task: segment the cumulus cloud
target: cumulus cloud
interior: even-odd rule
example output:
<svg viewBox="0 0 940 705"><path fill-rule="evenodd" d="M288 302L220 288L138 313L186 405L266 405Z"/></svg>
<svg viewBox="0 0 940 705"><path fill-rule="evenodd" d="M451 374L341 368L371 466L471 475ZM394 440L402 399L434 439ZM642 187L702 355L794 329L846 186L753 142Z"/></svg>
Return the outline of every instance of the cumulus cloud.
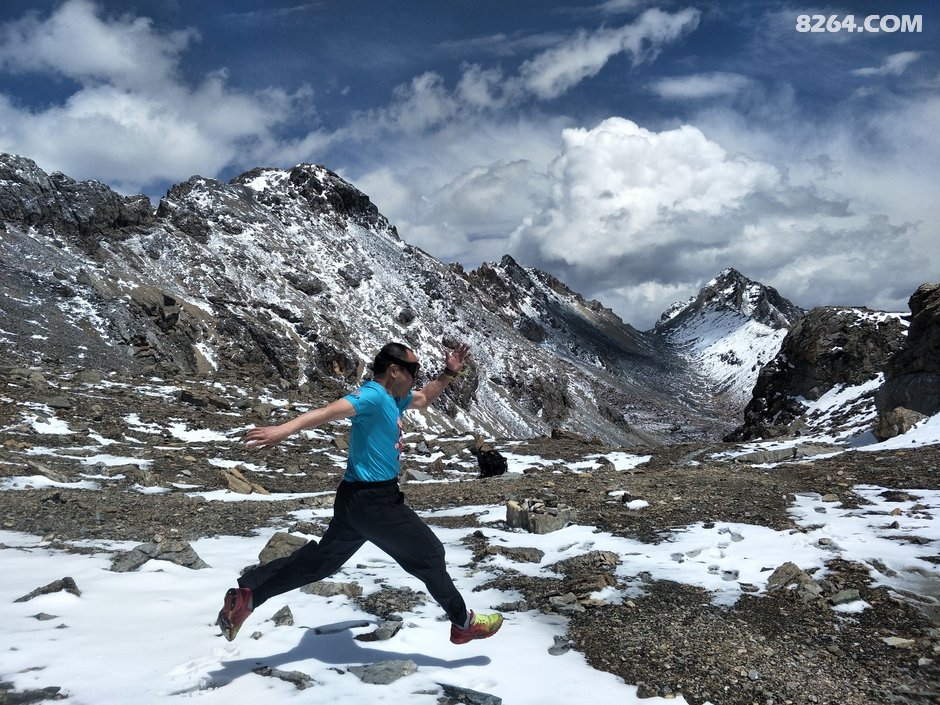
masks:
<svg viewBox="0 0 940 705"><path fill-rule="evenodd" d="M145 86L171 76L176 69L179 53L200 36L192 29L161 34L155 33L149 18L122 18L106 22L97 16L97 7L87 0L70 0L63 4L45 21L36 12L0 28L0 69L11 71L53 73L80 81L103 81L126 88Z"/></svg>
<svg viewBox="0 0 940 705"><path fill-rule="evenodd" d="M678 219L694 216L716 216L738 207L745 196L774 187L780 178L774 167L741 157L732 158L695 128L689 126L658 133L642 128L627 119L609 118L593 129L571 129L564 131L562 152L550 167L554 196L550 207L530 218L513 234L512 243L516 249L534 248L546 259L557 259L579 267L605 267L607 262L635 249L662 248L675 239L689 236L680 228L674 228Z"/></svg>
<svg viewBox="0 0 940 705"><path fill-rule="evenodd" d="M248 94L229 89L225 72L211 73L192 86L179 77L179 57L199 36L193 29L159 33L147 18L124 16L116 18L103 17L97 6L85 0L68 0L46 18L34 13L0 28L0 70L73 80L78 87L61 103L36 110L0 99L0 149L30 156L46 169L57 169L76 177L102 179L121 191L140 191L156 181L178 181L198 172L210 176L240 160L249 165L275 141L274 130L285 117L308 108L312 94L306 88L292 94L276 88Z"/></svg>
<svg viewBox="0 0 940 705"><path fill-rule="evenodd" d="M510 238L511 251L521 260L558 272L578 290L607 302L638 327L649 327L676 297L677 285L683 281L690 293L721 269L731 265L801 301L824 300L831 303L851 303L851 298L880 287L871 281L875 276L886 278L881 288L886 296L896 280L886 273L900 274L917 263L917 254L906 245L911 226L892 226L886 218L856 214L848 201L790 181L786 173L766 162L729 152L694 126L654 133L621 118L607 119L592 129L566 129L562 150L549 169L550 197L547 207L525 219Z"/></svg>

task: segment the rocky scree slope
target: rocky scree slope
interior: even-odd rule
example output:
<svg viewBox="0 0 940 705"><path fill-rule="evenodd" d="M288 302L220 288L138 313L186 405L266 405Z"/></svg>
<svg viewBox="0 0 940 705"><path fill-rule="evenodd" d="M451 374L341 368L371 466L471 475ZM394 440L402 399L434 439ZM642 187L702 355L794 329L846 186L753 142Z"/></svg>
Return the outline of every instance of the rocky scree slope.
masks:
<svg viewBox="0 0 940 705"><path fill-rule="evenodd" d="M475 363L429 418L430 427L440 431L472 428L496 436L532 436L560 427L622 443L711 438L730 428L740 408L708 394L693 394L709 383L664 337L636 331L599 303L587 301L544 272L522 268L509 257L471 272L441 262L404 242L367 196L323 167L304 164L289 170L255 169L225 183L196 176L172 188L153 212L144 196L122 197L98 182L77 182L61 174L48 175L28 159L4 154L0 159L0 287L0 345L9 359L28 364L46 360L77 368L183 377L278 380L291 387L336 392L357 384L376 349L389 339L412 345L434 374L444 347L462 339L471 345Z"/></svg>

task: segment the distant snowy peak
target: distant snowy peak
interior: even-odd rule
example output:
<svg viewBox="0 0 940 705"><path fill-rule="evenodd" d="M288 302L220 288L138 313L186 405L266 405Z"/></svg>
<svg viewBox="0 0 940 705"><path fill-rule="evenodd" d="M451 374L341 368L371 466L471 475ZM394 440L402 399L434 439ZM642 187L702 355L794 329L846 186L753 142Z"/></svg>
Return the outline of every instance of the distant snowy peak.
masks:
<svg viewBox="0 0 940 705"><path fill-rule="evenodd" d="M806 313L772 288L751 280L732 268L728 268L706 284L698 294L684 303L676 303L665 312L656 326L655 332L676 347L677 352L687 359L716 393L726 394L736 401L747 401L761 367L775 356L787 331Z"/></svg>
<svg viewBox="0 0 940 705"><path fill-rule="evenodd" d="M727 268L703 287L697 295L684 302L677 302L667 309L656 326L657 330L662 329L671 333L681 328L691 319L717 311L737 312L746 317L773 329L788 329L806 313L779 294L776 289L751 280L733 268Z"/></svg>

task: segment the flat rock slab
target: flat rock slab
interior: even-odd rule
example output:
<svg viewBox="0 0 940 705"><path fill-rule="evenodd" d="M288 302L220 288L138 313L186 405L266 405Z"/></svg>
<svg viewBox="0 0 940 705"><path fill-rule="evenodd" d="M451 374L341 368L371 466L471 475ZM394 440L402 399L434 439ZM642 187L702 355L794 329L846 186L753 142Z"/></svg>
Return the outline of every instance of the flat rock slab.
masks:
<svg viewBox="0 0 940 705"><path fill-rule="evenodd" d="M65 591L79 597L81 593L72 577L66 577L61 579L54 581L42 587L38 588L23 596L13 602L25 602L39 596L61 591Z"/></svg>
<svg viewBox="0 0 940 705"><path fill-rule="evenodd" d="M347 669L365 683L385 685L392 683L401 678L416 672L418 668L416 662L409 660L390 660L362 666L353 666Z"/></svg>
<svg viewBox="0 0 940 705"><path fill-rule="evenodd" d="M502 705L502 699L493 695L473 690L447 684L439 683L443 691L443 697L438 700L439 705Z"/></svg>
<svg viewBox="0 0 940 705"><path fill-rule="evenodd" d="M111 570L115 572L133 572L152 559L166 560L181 566L194 569L210 568L196 553L187 542L171 540L157 543L153 542L142 544L127 552L116 555L112 561Z"/></svg>

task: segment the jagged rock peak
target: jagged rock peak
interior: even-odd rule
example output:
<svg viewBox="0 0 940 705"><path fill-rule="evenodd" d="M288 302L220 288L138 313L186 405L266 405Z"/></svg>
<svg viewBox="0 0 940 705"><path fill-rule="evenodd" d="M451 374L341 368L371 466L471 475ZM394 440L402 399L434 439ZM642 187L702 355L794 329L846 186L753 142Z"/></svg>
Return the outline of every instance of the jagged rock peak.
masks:
<svg viewBox="0 0 940 705"><path fill-rule="evenodd" d="M77 181L59 172L47 174L32 160L21 156L0 153L0 181L3 185L0 195L0 223L9 224L72 236L86 240L96 237L100 232L151 223L153 219L152 205L147 197L142 195L122 196L98 181Z"/></svg>
<svg viewBox="0 0 940 705"><path fill-rule="evenodd" d="M707 283L696 296L691 297L688 301L675 303L664 312L656 325L657 329L674 326L684 319L707 310L734 311L776 330L789 328L806 313L803 310L779 294L775 288L753 281L736 270L729 267Z"/></svg>
<svg viewBox="0 0 940 705"><path fill-rule="evenodd" d="M594 312L603 314L622 325L626 325L615 313L597 300L587 299L551 274L540 269L523 267L510 254L504 254L499 263L484 263L476 270L470 273L471 278L507 292L510 284L518 291L522 291L529 295L540 293L544 295L551 293L563 300L568 300Z"/></svg>
<svg viewBox="0 0 940 705"><path fill-rule="evenodd" d="M231 220L253 219L247 213L258 205L266 209L263 218L281 214L292 205L301 205L309 218L327 220L340 227L349 222L384 233L399 241L397 231L379 211L368 196L330 170L320 165L304 163L287 170L269 167L255 168L234 178L227 184L217 180L196 176L172 187L161 201L157 214L161 218L168 218L183 231L194 235L193 221L204 221L227 216ZM194 229L208 231L206 221Z"/></svg>
<svg viewBox="0 0 940 705"><path fill-rule="evenodd" d="M885 383L879 392L876 400L880 413L884 414L900 407L924 414L931 415L940 412L940 283L925 283L919 287L909 299L911 314L909 333L902 349L889 360L886 368Z"/></svg>

